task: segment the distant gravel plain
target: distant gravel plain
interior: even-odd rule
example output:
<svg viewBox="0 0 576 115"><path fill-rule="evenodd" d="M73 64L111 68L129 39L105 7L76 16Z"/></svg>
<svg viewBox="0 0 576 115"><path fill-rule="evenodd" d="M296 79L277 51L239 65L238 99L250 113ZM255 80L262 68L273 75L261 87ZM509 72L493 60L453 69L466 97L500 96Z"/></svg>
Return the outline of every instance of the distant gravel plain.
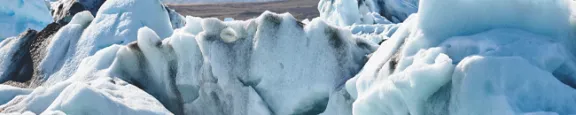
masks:
<svg viewBox="0 0 576 115"><path fill-rule="evenodd" d="M318 0L286 0L282 1L265 2L243 3L221 3L199 4L168 4L168 7L175 9L178 12L183 15L189 15L197 17L215 17L221 19L228 17L231 17L238 20L242 20L249 19L254 17L258 17L261 13L267 10L274 12L280 13L289 12L296 18L300 20L308 18L311 19L319 16L318 9L317 11Z"/></svg>

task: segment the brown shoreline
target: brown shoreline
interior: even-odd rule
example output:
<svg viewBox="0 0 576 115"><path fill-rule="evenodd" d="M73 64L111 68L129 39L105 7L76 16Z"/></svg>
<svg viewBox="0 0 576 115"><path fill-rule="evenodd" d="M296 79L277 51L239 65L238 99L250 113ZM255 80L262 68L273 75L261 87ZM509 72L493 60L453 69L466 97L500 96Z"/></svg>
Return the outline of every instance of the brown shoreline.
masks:
<svg viewBox="0 0 576 115"><path fill-rule="evenodd" d="M168 4L167 6L175 10L179 13L183 15L189 15L197 17L216 17L222 19L227 17L231 17L238 20L244 20L259 16L263 12L267 10L274 12L280 13L289 12L296 18L300 20L308 18L311 19L319 16L317 8L318 0L286 0L284 1L261 2L241 3L218 3L196 4Z"/></svg>

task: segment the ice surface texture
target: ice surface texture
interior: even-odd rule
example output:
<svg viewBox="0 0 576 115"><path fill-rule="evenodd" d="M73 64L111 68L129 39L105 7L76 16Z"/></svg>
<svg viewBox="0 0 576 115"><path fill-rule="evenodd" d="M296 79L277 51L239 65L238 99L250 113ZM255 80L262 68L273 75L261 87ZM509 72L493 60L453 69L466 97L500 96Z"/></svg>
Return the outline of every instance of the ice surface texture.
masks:
<svg viewBox="0 0 576 115"><path fill-rule="evenodd" d="M400 0L321 0L319 8L322 17L302 22L298 21L288 13L282 14L267 12L254 19L222 21L214 18L182 17L173 12L169 13L157 0L108 0L100 9L95 17L90 12L82 12L75 15L69 24L61 28L52 38L39 69L47 81L36 89L22 89L0 84L0 111L9 113L66 114L198 114L221 115L317 114L330 115L374 115L391 114L395 115L500 114L576 114L576 65L574 36L576 27L575 10L570 7L574 2L567 0L429 0L422 1ZM14 48L19 42L4 41L0 46L4 56L13 54ZM1 70L7 67L4 61Z"/></svg>
<svg viewBox="0 0 576 115"><path fill-rule="evenodd" d="M412 16L405 21L391 38L384 42L372 56L363 69L357 76L347 82L347 89L355 100L352 109L354 115L405 114L421 115L434 114L440 115L449 114L522 114L536 112L545 112L561 114L575 114L574 104L574 70L574 33L570 20L570 1L564 0L503 0L496 1L488 0L480 1L458 0L427 0L420 2L419 13Z"/></svg>
<svg viewBox="0 0 576 115"><path fill-rule="evenodd" d="M111 73L139 86L156 97L174 112L183 109L186 114L254 114L250 112L284 114L317 114L323 112L329 99L329 95L360 69L366 59L365 55L373 51L376 45L366 40L352 38L350 31L327 25L322 20L314 20L306 26L296 20L289 14L277 14L266 12L256 19L244 21L229 21L225 22L215 19L205 19L199 20L203 31L195 35L190 31L194 23L191 17L184 29L176 31L174 35L161 41L155 33L149 29L145 28L139 30L138 41L120 49L117 56L110 69Z"/></svg>
<svg viewBox="0 0 576 115"><path fill-rule="evenodd" d="M114 44L127 44L136 40L137 30L142 27L148 27L156 31L163 38L171 35L173 30L166 9L156 0L110 0L103 4L94 19L80 17L91 17L90 14L83 14L83 16L79 17L80 22L90 22L88 23L81 23L79 26L70 28L71 31L80 31L83 33L73 32L65 32L67 33L76 35L62 35L65 36L81 36L79 37L71 37L72 42L78 42L69 47L76 50L70 51L73 54L63 59L64 63L60 69L48 74L44 74L45 78L47 84L53 84L68 78L74 73L83 59L96 53L96 51ZM53 60L53 62L57 62L60 60ZM66 31L58 31L62 33ZM44 60L48 62L52 60ZM78 15L74 17L75 19Z"/></svg>
<svg viewBox="0 0 576 115"><path fill-rule="evenodd" d="M324 19L329 23L340 26L349 26L355 24L381 24L400 23L406 19L409 15L417 12L419 0L320 0L318 5L318 9L320 14L320 18Z"/></svg>
<svg viewBox="0 0 576 115"><path fill-rule="evenodd" d="M100 101L102 105L118 103L127 107L110 110L112 112L122 112L139 110L131 106L131 102L115 101L130 98L128 94L117 94L122 97L106 96L106 88L91 85L96 81L105 81L115 88L126 86L115 82L119 78L145 91L159 101L162 105L175 114L316 114L323 113L332 94L342 90L344 82L360 70L367 59L366 55L378 48L376 43L353 36L350 30L329 25L320 19L316 19L307 24L298 21L289 14L263 13L259 18L243 21L222 21L210 18L204 19L186 16L186 26L173 31L166 9L153 0L148 1L122 0L113 0L105 2L95 18L88 12L82 12L75 15L69 24L61 28L54 36L47 48L47 53L39 67L46 80L42 87L52 88L61 87L56 91L46 91L52 95L48 98L38 98L33 95L20 96L34 100L42 100L43 105L34 105L38 102L22 102L16 101L7 103L7 112L15 112L50 113L54 110L66 113L83 112L84 108L73 112L74 105L83 105L90 102L84 99L98 94L97 99L114 101ZM60 98L58 94L69 93L83 97L69 96ZM150 108L150 112L162 112L165 110ZM148 103L149 96L139 97ZM106 109L86 107L98 111ZM68 91L66 87L73 87Z"/></svg>
<svg viewBox="0 0 576 115"><path fill-rule="evenodd" d="M12 100L8 102L2 102L3 105L0 105L0 109L8 113L23 113L25 112L39 114L53 114L57 113L76 114L120 114L139 115L144 114L148 115L165 114L171 114L168 110L163 107L159 102L150 95L134 86L119 79L105 78L104 77L88 82L74 82L64 81L49 87L39 87L31 91L27 89L18 89L3 85L0 85L2 96L11 96Z"/></svg>
<svg viewBox="0 0 576 115"><path fill-rule="evenodd" d="M0 5L0 27L2 27L0 30L0 41L6 38L19 35L21 33L30 28L31 29L38 31L42 30L45 26L52 22L52 18L50 14L50 11L46 3L42 0L7 0L2 2Z"/></svg>

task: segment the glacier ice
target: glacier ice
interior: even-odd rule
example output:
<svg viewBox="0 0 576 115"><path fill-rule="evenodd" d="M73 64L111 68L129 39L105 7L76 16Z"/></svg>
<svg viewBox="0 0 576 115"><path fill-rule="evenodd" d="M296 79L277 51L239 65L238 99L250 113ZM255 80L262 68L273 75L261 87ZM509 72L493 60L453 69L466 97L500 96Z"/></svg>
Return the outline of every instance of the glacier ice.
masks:
<svg viewBox="0 0 576 115"><path fill-rule="evenodd" d="M574 77L573 30L570 26L568 1L564 0L547 1L541 0L474 1L460 0L439 1L432 0L420 2L419 12L409 17L388 40L382 43L379 49L375 52L359 74L347 82L346 89L355 100L352 107L353 115L388 114L520 114L538 112L549 112L561 114L573 114L574 110L569 107L574 105L572 97ZM555 89L554 92L566 92L561 94L547 93L553 91L544 89Z"/></svg>
<svg viewBox="0 0 576 115"><path fill-rule="evenodd" d="M2 40L9 37L16 36L20 33L30 28L34 30L39 31L51 22L52 22L52 18L50 14L50 10L44 0L8 0L6 1L2 1L2 4L0 4L0 27L3 27L0 31L0 40Z"/></svg>
<svg viewBox="0 0 576 115"><path fill-rule="evenodd" d="M372 9L366 3L368 2L363 2L363 0L320 0L318 7L319 13L320 13L320 17L329 23L340 26L349 26L355 24L372 24L376 23L385 24L392 23L388 19L384 18L378 14L372 11Z"/></svg>
<svg viewBox="0 0 576 115"><path fill-rule="evenodd" d="M430 37L430 39L445 39L452 36L467 35L489 30L495 28L514 28L523 30L556 38L560 42L566 43L566 47L574 47L567 44L574 44L569 35L572 30L569 25L570 8L568 6L570 1L566 0L553 0L549 1L541 0L532 0L528 1L518 0L494 1L490 0L484 1L467 1L463 0L433 1L422 1L420 6L419 19L419 25L423 33ZM454 9L462 9L460 10L452 10ZM487 6L491 8L486 9ZM475 13L468 13L470 12L477 12Z"/></svg>
<svg viewBox="0 0 576 115"><path fill-rule="evenodd" d="M215 19L201 19L202 31L195 35L187 29L195 23L188 22L184 28L176 31L172 36L162 40L151 30L146 28L140 29L137 42L129 44L118 51L118 55L110 68L111 74L124 79L142 88L156 97L173 112L177 113L182 112L189 114L246 114L250 112L265 113L272 112L276 114L300 114L321 113L326 105L331 91L358 71L363 64L366 55L375 49L375 43L360 39L353 38L350 32L329 25L318 19L307 25L301 24L288 14L275 14L267 12L255 19L244 21L222 21ZM267 104L250 105L252 100L261 100ZM299 92L298 95L287 95L286 92ZM252 96L251 90L260 96ZM172 102L183 102L183 106ZM189 21L195 21L188 17ZM286 101L285 98L293 98Z"/></svg>
<svg viewBox="0 0 576 115"><path fill-rule="evenodd" d="M46 110L47 112L54 111L61 111L67 114L83 114L89 111L97 111L89 114L125 114L140 115L147 114L151 115L158 114L172 114L162 106L159 102L151 98L153 97L141 90L134 90L138 88L134 86L121 81L116 81L108 79L99 79L87 84L77 83L71 84L60 93L63 94L67 94L58 96ZM100 106L93 106L98 105Z"/></svg>
<svg viewBox="0 0 576 115"><path fill-rule="evenodd" d="M96 51L115 44L127 44L136 40L136 34L138 29L145 26L155 30L162 38L167 37L172 34L172 28L168 14L165 8L156 0L146 0L142 1L128 0L109 0L102 5L96 16L86 27L78 40L76 44L76 49L73 56L68 58L63 64L61 69L48 77L44 78L48 84L53 84L69 77L73 74L82 60L87 57L93 55ZM150 15L154 15L154 17L147 17ZM83 20L88 18L79 18ZM52 60L44 60L48 62ZM85 15L92 15L90 14L82 14Z"/></svg>
<svg viewBox="0 0 576 115"><path fill-rule="evenodd" d="M65 12L69 12L68 11L63 11L69 9L67 8L74 5L79 5L74 7L77 9L82 9L75 12L85 11L83 10L88 10L92 15L96 15L99 10L99 9L101 6L106 0L46 0L44 1L48 1L53 12L59 12L58 10L60 10ZM71 14L69 14L73 16L75 13ZM64 8L66 9L61 9Z"/></svg>
<svg viewBox="0 0 576 115"><path fill-rule="evenodd" d="M168 6L163 5L164 9L165 8L168 13L172 28L175 29L176 29L180 28L184 26L186 22L185 19L186 18L175 11L176 10L166 7Z"/></svg>
<svg viewBox="0 0 576 115"><path fill-rule="evenodd" d="M277 17L264 13L263 16L259 17L262 23L259 23L258 31L256 33L256 47L252 50L257 55L253 55L250 71L250 76L254 76L254 78L248 78L249 82L257 82L256 89L270 105L273 111L277 114L287 114L291 112L285 107L302 106L318 106L316 105L301 105L309 103L313 104L318 102L310 102L304 103L292 100L283 100L283 98L287 98L304 99L309 98L320 101L324 98L328 100L329 95L333 89L355 74L364 63L365 55L371 52L374 46L369 42L362 39L355 39L350 37L352 33L331 26L318 19L313 20L304 27L305 37L291 32L303 31L298 29L282 29L289 28L293 22L284 22L279 25L275 20L284 21L291 19L285 16ZM298 95L285 94L293 91L302 92L311 92ZM305 38L306 43L300 40L292 38ZM289 55L293 53L300 56L296 57L284 55ZM302 86L298 84L314 84L310 86ZM272 28L261 31L261 28ZM270 64L279 65L270 67ZM265 77L267 76L277 76L275 77ZM284 82L286 81L296 81L294 82ZM276 18L285 18L280 20ZM275 28L281 28L276 31ZM265 32L271 30L273 32Z"/></svg>
<svg viewBox="0 0 576 115"><path fill-rule="evenodd" d="M79 2L75 0L60 0L62 1L55 2L51 4L51 13L54 20L54 22L61 24L65 24L69 23L75 14L83 11L86 10L85 6Z"/></svg>
<svg viewBox="0 0 576 115"><path fill-rule="evenodd" d="M34 71L42 74L43 81L31 81L41 83L39 87L19 88L11 82L0 86L0 114L187 114L248 115L293 114L355 115L408 114L420 115L475 114L575 114L576 63L574 41L576 30L574 1L568 0L327 0L319 1L320 18L298 21L288 13L280 14L265 12L257 18L245 20L222 20L189 16L182 16L161 4L159 0L107 0L95 15L87 11L75 14L70 21L45 42L44 56L31 51L32 57L41 55L39 64L34 59ZM13 54L27 51L17 48L27 41L22 36L8 38L0 43L0 72L19 72L20 67L10 65Z"/></svg>
<svg viewBox="0 0 576 115"><path fill-rule="evenodd" d="M69 23L55 33L46 48L46 54L38 67L46 80L30 94L18 96L8 103L3 105L5 112L52 113L75 113L91 109L102 111L108 109L96 107L85 107L88 102L85 98L94 98L103 105L120 103L125 106L110 111L115 112L134 112L140 108L124 100L131 94L119 94L121 97L107 96L108 88L124 87L117 78L124 80L154 97L173 114L314 114L323 113L331 97L337 98L345 93L341 89L344 82L355 74L367 59L366 55L374 51L378 47L376 43L353 36L349 29L331 26L320 19L315 19L307 24L301 23L289 14L278 14L267 12L257 18L244 21L223 21L209 18L205 19L187 16L185 26L173 31L167 16L164 21L168 30L156 31L153 26L134 24L138 31L134 33L128 28L126 33L107 33L107 31L116 32L115 23L132 24L129 19L102 19L119 14L104 14L107 11L116 9L105 7L112 3L121 4L127 1L114 1L105 3L95 18L87 11L76 14ZM129 39L135 33L134 40L120 40L112 43L115 39L101 36L117 36L117 38ZM93 86L103 82L108 86L110 81L114 87ZM153 112L166 112L162 109L149 108ZM83 97L69 96L60 96L60 94L73 94ZM298 95L286 95L287 92L299 92ZM150 97L143 96L146 102ZM23 102L14 99L25 99ZM286 83L287 80L295 82Z"/></svg>
<svg viewBox="0 0 576 115"><path fill-rule="evenodd" d="M51 103L54 99L58 97L64 88L70 84L69 82L63 82L56 85L46 88L42 87L34 89L31 93L14 97L12 100L0 106L5 114L6 112L10 113L19 112L29 111L35 113L39 113L44 111Z"/></svg>
<svg viewBox="0 0 576 115"><path fill-rule="evenodd" d="M89 51L92 54L99 49L109 46L112 44L127 44L132 41L136 41L136 31L140 28L146 26L157 32L160 37L165 38L172 34L172 28L169 17L165 8L156 0L135 1L133 0L111 0L104 3L100 8L93 22L87 27L85 31L88 35L83 35L81 39L89 40L95 43L95 47ZM106 38L109 40L92 40L96 38ZM155 17L148 17L152 15Z"/></svg>
<svg viewBox="0 0 576 115"><path fill-rule="evenodd" d="M472 56L464 59L456 68L453 78L453 86L450 107L451 114L464 114L468 113L483 114L514 114L543 111L548 112L552 112L558 114L574 114L576 109L572 107L576 104L573 97L576 96L574 88L564 84L554 77L551 72L534 65L524 58L518 57L488 57Z"/></svg>
<svg viewBox="0 0 576 115"><path fill-rule="evenodd" d="M186 24L184 26L180 31L184 32L182 33L187 33L192 35L196 35L201 32L203 31L202 24L201 25L202 19L202 18L190 16L186 16L185 19ZM176 29L175 31L177 31Z"/></svg>
<svg viewBox="0 0 576 115"><path fill-rule="evenodd" d="M163 45L157 34L149 28L145 27L138 30L138 38L137 42L132 43L127 46L129 48L123 48L119 49L116 58L112 64L112 70L115 76L125 79L146 91L157 98L159 100L169 109L176 114L183 114L181 105L182 101L176 86L175 76L177 67L174 67L177 61L173 59L173 54L169 54L170 50L168 44Z"/></svg>
<svg viewBox="0 0 576 115"><path fill-rule="evenodd" d="M37 33L35 30L27 30L21 34L17 37L11 37L4 40L0 42L0 61L0 77L0 82L5 82L10 80L12 81L16 81L23 82L28 80L32 75L33 70L32 63L28 50L30 49L30 43L34 40Z"/></svg>
<svg viewBox="0 0 576 115"><path fill-rule="evenodd" d="M44 76L49 76L59 70L64 65L65 61L69 60L73 56L76 49L76 45L83 32L84 28L92 21L94 17L87 11L81 12L74 16L71 22L62 28L57 32L53 35L53 39L51 39L50 43L46 48L46 55L38 65L39 73Z"/></svg>
<svg viewBox="0 0 576 115"><path fill-rule="evenodd" d="M44 50L45 54L43 58L42 56L37 68L38 70L38 76L40 81L44 81L48 84L54 84L63 80L71 75L74 68L74 62L79 63L80 60L73 58L78 55L76 53L81 51L90 50L84 47L91 47L89 46L83 46L79 45L82 35L84 31L89 25L92 21L94 17L87 11L78 13L73 17L69 24L60 28L52 37L49 41L45 41L49 43ZM62 74L71 74L69 75L60 75Z"/></svg>
<svg viewBox="0 0 576 115"><path fill-rule="evenodd" d="M320 18L324 19L329 23L340 26L350 26L354 24L383 24L400 23L404 21L409 15L417 12L418 10L419 0L320 0L318 8L320 14Z"/></svg>
<svg viewBox="0 0 576 115"><path fill-rule="evenodd" d="M373 12L377 12L384 17L392 22L397 23L403 22L404 20L408 18L409 15L417 12L418 10L420 0L358 0L361 1L366 2L367 5Z"/></svg>
<svg viewBox="0 0 576 115"><path fill-rule="evenodd" d="M28 89L23 89L7 85L0 85L0 92L2 92L2 95L0 97L0 104L4 104L8 102L14 98L15 97L19 95L29 94L33 91Z"/></svg>
<svg viewBox="0 0 576 115"><path fill-rule="evenodd" d="M390 38L396 31L400 26L402 24L376 24L372 25L354 25L346 27L349 28L354 35L355 36L360 38L369 40L375 43L380 44L384 41Z"/></svg>
<svg viewBox="0 0 576 115"><path fill-rule="evenodd" d="M20 90L7 87L2 87L2 94L22 92L20 94L10 101L0 106L0 110L4 113L23 113L46 114L60 113L73 114L81 114L85 113L96 114L146 114L150 115L159 114L172 114L167 110L156 100L152 96L132 85L122 81L123 80L103 77L89 82L68 82L70 81L61 82L50 87L38 87L31 92L26 89L20 89Z"/></svg>
<svg viewBox="0 0 576 115"><path fill-rule="evenodd" d="M361 20L363 14L368 13L366 12L360 12L360 11L357 4L358 1L354 0L320 0L318 7L318 9L320 13L320 17L325 19L326 21L336 25L343 26L351 25L355 23L363 23Z"/></svg>

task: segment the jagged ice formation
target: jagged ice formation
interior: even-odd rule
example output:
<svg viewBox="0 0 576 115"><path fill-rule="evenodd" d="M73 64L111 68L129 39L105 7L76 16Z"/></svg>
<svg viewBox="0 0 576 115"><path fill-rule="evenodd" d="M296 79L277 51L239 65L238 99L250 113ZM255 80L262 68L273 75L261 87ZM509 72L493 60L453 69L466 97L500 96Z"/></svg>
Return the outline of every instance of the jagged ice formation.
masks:
<svg viewBox="0 0 576 115"><path fill-rule="evenodd" d="M576 114L576 62L575 54L576 14L573 1L567 0L333 0L321 0L318 7L321 17L312 20L298 21L288 13L265 12L255 19L222 21L217 19L182 16L161 4L159 0L107 0L101 5L85 5L91 1L79 1L88 11L69 14L66 7L58 16L70 19L68 23L51 23L42 31L29 30L15 37L10 37L0 43L0 81L5 82L0 87L0 113L21 114L140 114L278 115L297 114L354 115L410 114L414 115L509 114ZM1 19L19 19L22 15L12 15ZM5 11L21 11L10 7ZM28 20L34 22L43 19Z"/></svg>

